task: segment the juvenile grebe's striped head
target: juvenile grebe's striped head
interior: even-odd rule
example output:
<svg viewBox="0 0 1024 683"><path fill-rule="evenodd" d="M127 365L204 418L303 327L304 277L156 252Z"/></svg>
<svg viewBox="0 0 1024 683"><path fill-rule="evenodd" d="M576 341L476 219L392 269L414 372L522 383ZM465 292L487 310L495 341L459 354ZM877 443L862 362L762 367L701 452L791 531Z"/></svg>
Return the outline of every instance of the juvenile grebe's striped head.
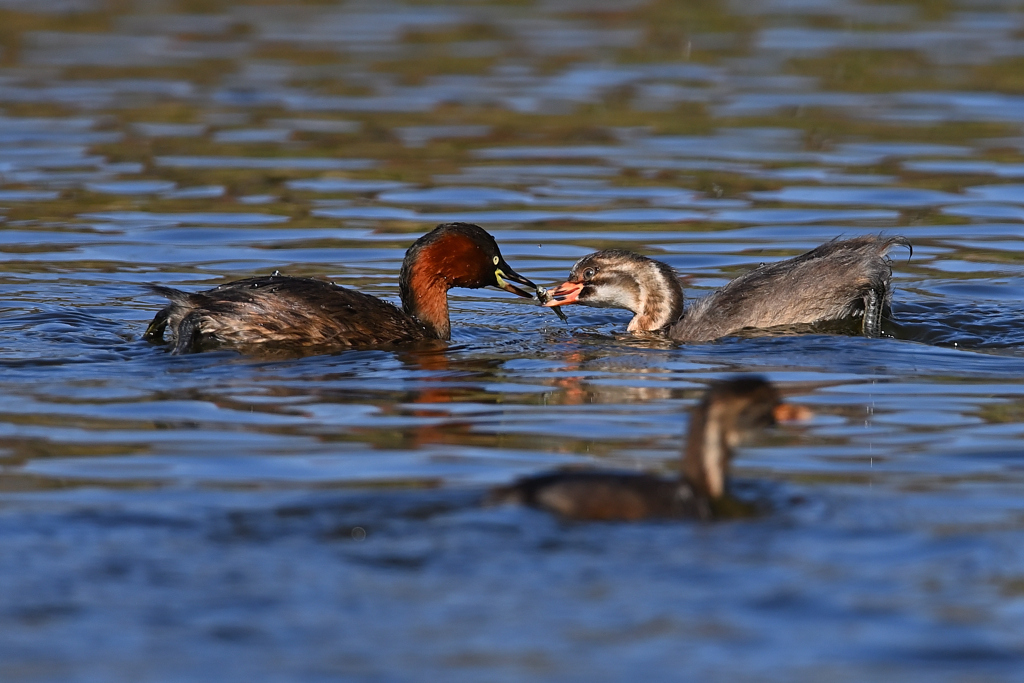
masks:
<svg viewBox="0 0 1024 683"><path fill-rule="evenodd" d="M635 314L628 328L629 332L648 332L662 329L677 321L682 316L684 299L681 285L675 271L666 264L626 250L611 249L593 253L582 258L572 268L568 280L551 291L551 300L543 305L551 307L574 303L594 307L627 309Z"/></svg>

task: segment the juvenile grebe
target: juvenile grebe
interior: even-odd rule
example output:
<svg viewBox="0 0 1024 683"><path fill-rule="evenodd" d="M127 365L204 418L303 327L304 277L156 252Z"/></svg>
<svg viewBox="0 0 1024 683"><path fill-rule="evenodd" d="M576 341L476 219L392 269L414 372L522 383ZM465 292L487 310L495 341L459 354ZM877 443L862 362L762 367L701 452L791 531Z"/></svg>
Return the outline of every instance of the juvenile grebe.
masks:
<svg viewBox="0 0 1024 683"><path fill-rule="evenodd" d="M716 504L724 498L733 449L760 429L785 421L804 419L810 415L809 409L782 402L774 385L759 377L745 377L713 384L702 401L691 412L688 436L682 457L680 477L671 479L645 474L596 470L588 471L562 471L530 477L491 491L488 503L519 503L543 509L568 519L599 521L628 521L649 518L693 517L707 519L716 516Z"/></svg>
<svg viewBox="0 0 1024 683"><path fill-rule="evenodd" d="M554 306L577 303L589 306L628 309L635 314L627 329L634 333L662 331L675 341L711 341L746 328L761 328L814 323L860 317L862 334L873 338L881 335L881 321L891 302L891 268L887 253L896 244L913 250L905 237L870 235L844 240L835 239L795 258L759 266L692 304L684 313L682 286L674 270L665 264L628 251L608 249L585 256L573 266L568 280L549 292L552 298L543 305Z"/></svg>
<svg viewBox="0 0 1024 683"><path fill-rule="evenodd" d="M428 340L450 340L450 325L447 292L452 287L478 288L494 286L528 298L534 295L513 285L511 281L536 289L532 282L514 271L504 260L493 237L479 226L466 223L444 223L414 242L405 255L399 280L402 309L376 297L316 279L275 275L238 280L197 294L152 284L148 288L172 301L157 313L144 334L144 339L161 342L166 328L170 327L172 353L183 354L223 346L253 350L280 349L317 351Z"/></svg>

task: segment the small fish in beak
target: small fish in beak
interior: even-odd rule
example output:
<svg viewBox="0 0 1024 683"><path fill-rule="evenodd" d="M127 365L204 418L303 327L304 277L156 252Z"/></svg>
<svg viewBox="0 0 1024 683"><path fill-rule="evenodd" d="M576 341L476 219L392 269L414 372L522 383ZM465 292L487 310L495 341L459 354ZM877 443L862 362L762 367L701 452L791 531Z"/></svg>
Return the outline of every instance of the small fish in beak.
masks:
<svg viewBox="0 0 1024 683"><path fill-rule="evenodd" d="M548 300L543 301L543 305L549 307L556 307L577 302L580 295L585 286L584 283L564 282L546 293Z"/></svg>
<svg viewBox="0 0 1024 683"><path fill-rule="evenodd" d="M548 289L538 286L536 291L538 300L546 307L551 307L558 316L563 322L568 322L567 317L560 307L558 303L553 303L554 299L552 293Z"/></svg>

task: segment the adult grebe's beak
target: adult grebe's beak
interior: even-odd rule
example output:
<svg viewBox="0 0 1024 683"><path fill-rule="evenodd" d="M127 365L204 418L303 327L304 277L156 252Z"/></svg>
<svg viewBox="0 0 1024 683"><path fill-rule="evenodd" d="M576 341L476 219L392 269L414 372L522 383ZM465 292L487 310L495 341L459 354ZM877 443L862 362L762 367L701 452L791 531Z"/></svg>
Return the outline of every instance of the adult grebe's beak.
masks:
<svg viewBox="0 0 1024 683"><path fill-rule="evenodd" d="M555 307L573 303L577 301L584 287L584 283L576 283L567 281L559 285L554 289L549 291L550 299L542 304L547 307Z"/></svg>
<svg viewBox="0 0 1024 683"><path fill-rule="evenodd" d="M781 403L773 408L773 415L777 423L798 422L806 421L813 418L814 414L812 410L805 406L796 404L786 403Z"/></svg>
<svg viewBox="0 0 1024 683"><path fill-rule="evenodd" d="M495 279L497 287L526 298L533 298L535 292L537 288L533 282L517 273L502 259L496 265L494 272ZM528 286L532 291L526 291L512 284L514 282Z"/></svg>

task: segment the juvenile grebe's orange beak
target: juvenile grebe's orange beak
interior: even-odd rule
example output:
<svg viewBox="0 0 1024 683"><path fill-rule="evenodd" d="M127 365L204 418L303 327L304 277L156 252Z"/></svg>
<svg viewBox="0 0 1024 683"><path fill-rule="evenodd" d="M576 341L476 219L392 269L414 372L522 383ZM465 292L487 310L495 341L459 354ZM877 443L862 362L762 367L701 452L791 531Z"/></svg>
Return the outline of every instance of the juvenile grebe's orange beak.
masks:
<svg viewBox="0 0 1024 683"><path fill-rule="evenodd" d="M503 259L499 259L495 266L494 274L497 287L526 298L533 298L537 286L531 281L515 272ZM512 284L514 282L528 286L535 291L526 291Z"/></svg>
<svg viewBox="0 0 1024 683"><path fill-rule="evenodd" d="M548 307L556 307L577 302L578 299L584 287L584 283L576 283L567 281L559 285L554 289L549 291L550 299L542 305Z"/></svg>
<svg viewBox="0 0 1024 683"><path fill-rule="evenodd" d="M777 423L798 422L806 421L813 418L814 414L812 410L805 406L788 403L781 403L773 409L773 415Z"/></svg>

